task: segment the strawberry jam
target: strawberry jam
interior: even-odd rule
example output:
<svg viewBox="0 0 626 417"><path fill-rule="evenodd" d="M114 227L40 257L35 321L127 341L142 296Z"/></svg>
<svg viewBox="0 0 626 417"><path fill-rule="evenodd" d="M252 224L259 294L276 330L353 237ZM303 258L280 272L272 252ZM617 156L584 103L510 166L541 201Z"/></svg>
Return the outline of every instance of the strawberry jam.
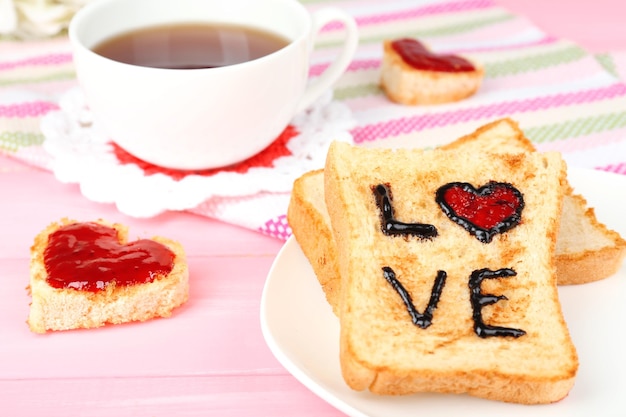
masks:
<svg viewBox="0 0 626 417"><path fill-rule="evenodd" d="M415 69L444 72L470 72L476 70L473 64L460 56L448 54L436 54L430 51L421 43L415 39L403 38L392 42L391 45L393 50L400 55L403 61Z"/></svg>
<svg viewBox="0 0 626 417"><path fill-rule="evenodd" d="M44 262L47 274L47 283L56 288L70 288L83 291L96 292L104 290L108 285L127 286L152 282L159 275L168 275L173 267L175 255L170 249L158 242L146 239L142 239L123 245L118 240L118 233L116 229L100 224L88 222L89 223L76 223L63 226L50 235L44 253Z"/></svg>
<svg viewBox="0 0 626 417"><path fill-rule="evenodd" d="M489 243L496 234L503 233L517 226L521 220L521 214L524 207L524 200L522 194L511 184L492 181L477 189L468 183L453 182L440 187L436 194L436 200L445 214L453 221L463 227L483 243Z"/></svg>

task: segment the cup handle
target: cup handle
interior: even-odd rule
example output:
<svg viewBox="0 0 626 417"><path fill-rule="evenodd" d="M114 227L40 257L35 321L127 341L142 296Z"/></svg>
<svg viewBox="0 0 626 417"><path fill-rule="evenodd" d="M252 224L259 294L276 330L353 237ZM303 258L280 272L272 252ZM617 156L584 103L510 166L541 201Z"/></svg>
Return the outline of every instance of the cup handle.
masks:
<svg viewBox="0 0 626 417"><path fill-rule="evenodd" d="M358 30L355 20L347 13L337 8L323 8L312 13L313 27L311 43L311 49L313 48L315 38L321 29L327 24L331 22L336 21L343 23L346 33L341 50L338 56L323 73L308 85L297 107L296 112L303 111L308 107L328 89L343 73L350 63L355 53L358 43Z"/></svg>

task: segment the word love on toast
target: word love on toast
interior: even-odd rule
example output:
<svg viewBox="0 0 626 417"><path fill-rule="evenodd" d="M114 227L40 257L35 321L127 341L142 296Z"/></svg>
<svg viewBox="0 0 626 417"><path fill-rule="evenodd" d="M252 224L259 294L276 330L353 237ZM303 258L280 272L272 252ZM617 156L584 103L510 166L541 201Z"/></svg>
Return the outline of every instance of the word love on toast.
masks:
<svg viewBox="0 0 626 417"><path fill-rule="evenodd" d="M398 395L425 392L467 394L488 399L527 404L550 403L564 398L573 386L578 368L578 358L560 307L556 284L555 249L565 191L567 167L560 154L547 152L497 153L480 152L472 153L435 149L431 150L367 148L334 141L329 148L323 174L323 190L336 256L340 288L338 303L340 365L343 379L350 388L382 395Z"/></svg>
<svg viewBox="0 0 626 417"><path fill-rule="evenodd" d="M490 243L495 235L506 232L519 224L524 204L523 195L511 184L492 181L478 189L467 183L453 182L440 187L436 193L436 201L449 219L461 226L483 243ZM520 337L526 334L524 330L485 324L482 314L482 308L508 298L502 295L483 294L481 290L481 284L484 279L504 278L517 275L513 269L505 268L494 271L487 268L472 271L469 279L470 299L473 313L474 331L479 337L502 336ZM432 239L437 237L438 233L435 225L420 223L404 223L395 218L389 184L379 184L372 187L381 216L381 229L384 234L390 236L415 236L422 239ZM431 291L430 298L424 313L420 313L416 308L409 293L397 278L393 269L387 265L382 268L384 277L399 295L405 305L414 324L423 329L432 325L433 316L445 284L447 273L442 270L438 271Z"/></svg>

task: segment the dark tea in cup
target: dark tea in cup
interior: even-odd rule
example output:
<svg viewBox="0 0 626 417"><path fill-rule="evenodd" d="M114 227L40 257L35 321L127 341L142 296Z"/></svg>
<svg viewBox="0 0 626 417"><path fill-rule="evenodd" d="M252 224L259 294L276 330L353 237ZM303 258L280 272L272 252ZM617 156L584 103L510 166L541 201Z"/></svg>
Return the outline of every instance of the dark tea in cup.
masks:
<svg viewBox="0 0 626 417"><path fill-rule="evenodd" d="M288 45L289 40L282 36L265 30L241 25L200 23L178 24L153 26L127 32L103 41L92 48L97 54L116 61L139 66L172 69L193 69L222 67L250 61L273 53Z"/></svg>

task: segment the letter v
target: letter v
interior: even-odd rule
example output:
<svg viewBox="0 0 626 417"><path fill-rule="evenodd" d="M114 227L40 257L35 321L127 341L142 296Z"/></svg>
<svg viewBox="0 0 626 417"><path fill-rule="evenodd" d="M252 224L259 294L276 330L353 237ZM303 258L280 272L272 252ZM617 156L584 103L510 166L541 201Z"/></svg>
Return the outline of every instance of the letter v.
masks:
<svg viewBox="0 0 626 417"><path fill-rule="evenodd" d="M395 291L399 294L407 309L414 325L426 330L432 323L433 315L436 308L446 280L447 274L445 271L438 271L437 276L433 285L430 298L427 306L423 313L419 313L413 303L411 296L401 283L397 280L396 275L392 268L388 267L383 267L382 270L385 278L391 285Z"/></svg>

